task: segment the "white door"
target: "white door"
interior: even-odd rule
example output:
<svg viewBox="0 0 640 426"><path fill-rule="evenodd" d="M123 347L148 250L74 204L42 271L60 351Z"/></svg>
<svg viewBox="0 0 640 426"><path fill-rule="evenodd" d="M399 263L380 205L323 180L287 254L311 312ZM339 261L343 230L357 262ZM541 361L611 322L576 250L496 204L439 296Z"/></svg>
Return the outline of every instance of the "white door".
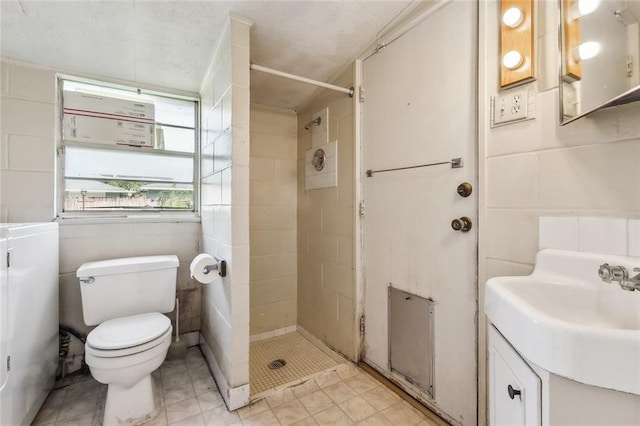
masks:
<svg viewBox="0 0 640 426"><path fill-rule="evenodd" d="M385 374L402 381L434 409L449 420L464 425L475 425L477 416L476 352L477 278L477 192L465 198L456 193L457 186L465 181L476 187L477 23L477 3L463 0L448 3L402 37L365 61L363 67L363 170L374 170L371 177L363 177L363 259L365 327L363 357L366 362ZM414 386L401 375L392 372L389 359L388 308L388 285L433 301L433 389L430 394L426 389ZM376 173L381 170L448 161L458 157L463 159L463 168L452 168L450 164ZM475 225L469 232L453 231L451 221L464 216L470 218ZM420 337L429 332L426 321L418 320L408 326Z"/></svg>

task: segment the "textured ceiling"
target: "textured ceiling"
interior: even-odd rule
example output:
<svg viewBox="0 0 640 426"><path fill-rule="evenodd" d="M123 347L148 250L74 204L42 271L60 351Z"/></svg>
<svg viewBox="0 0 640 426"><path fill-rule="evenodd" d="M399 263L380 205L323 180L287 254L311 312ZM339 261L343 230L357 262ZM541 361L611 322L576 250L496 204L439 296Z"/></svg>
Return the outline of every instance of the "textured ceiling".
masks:
<svg viewBox="0 0 640 426"><path fill-rule="evenodd" d="M228 14L232 13L255 22L251 32L251 61L261 65L319 80L331 78L373 40L379 31L411 2L406 0L390 1L86 1L56 1L0 0L1 25L0 52L1 56L75 72L125 80L193 92L197 92ZM251 71L251 102L296 109L305 104L314 91L315 87Z"/></svg>

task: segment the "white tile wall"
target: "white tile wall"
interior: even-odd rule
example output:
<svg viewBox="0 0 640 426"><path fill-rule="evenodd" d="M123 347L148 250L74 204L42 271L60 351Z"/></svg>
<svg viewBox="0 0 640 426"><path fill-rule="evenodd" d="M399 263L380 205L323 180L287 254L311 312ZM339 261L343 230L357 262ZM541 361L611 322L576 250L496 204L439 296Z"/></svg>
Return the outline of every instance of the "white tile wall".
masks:
<svg viewBox="0 0 640 426"><path fill-rule="evenodd" d="M0 101L0 121L2 125L0 129L0 203L4 221L16 222L27 221L49 221L54 217L53 200L54 181L53 177L54 163L55 89L55 75L53 71L11 61L1 60L0 70L2 77L2 95Z"/></svg>
<svg viewBox="0 0 640 426"><path fill-rule="evenodd" d="M581 217L579 220L579 251L600 253L625 256L627 253L627 219L604 218L600 217L592 218Z"/></svg>
<svg viewBox="0 0 640 426"><path fill-rule="evenodd" d="M250 208L251 257L250 296L251 313L250 330L251 335L260 335L276 329L281 330L296 324L296 301L297 297L296 276L297 272L296 255L296 200L297 178L296 115L294 111L256 105L252 105L251 122ZM279 214L294 220L274 220Z"/></svg>
<svg viewBox="0 0 640 426"><path fill-rule="evenodd" d="M640 257L640 219L630 219L627 224L628 228L628 247L627 252L628 256Z"/></svg>
<svg viewBox="0 0 640 426"><path fill-rule="evenodd" d="M202 85L201 94L203 98L202 129L203 139L207 139L213 149L209 153L209 144L203 146L207 156L203 158L203 173L201 182L202 204L202 252L220 256L228 261L228 274L205 287L202 299L202 334L206 343L205 353L213 354L212 358L207 358L221 388L230 391L222 393L228 406L237 407L249 402L231 400L247 392L235 392L248 383L249 299L248 283L249 247L249 158L249 73L249 25L231 18L224 31L223 37L213 56L209 71Z"/></svg>
<svg viewBox="0 0 640 426"><path fill-rule="evenodd" d="M354 207L354 116L352 100L324 90L319 97L298 114L298 186L297 190L298 206L298 325L323 342L348 357L355 356L355 339L353 323L356 294L353 257ZM303 129L314 114L327 109L328 140L337 141L337 187L305 190L305 172L306 162L303 154L313 146L313 133ZM338 79L340 85L349 86L353 81L353 69L348 69Z"/></svg>
<svg viewBox="0 0 640 426"><path fill-rule="evenodd" d="M539 217L539 249L549 248L579 251L578 224L578 217Z"/></svg>
<svg viewBox="0 0 640 426"><path fill-rule="evenodd" d="M640 157L640 126L637 119L640 109L640 102L602 110L564 126L559 126L557 60L557 3L540 1L538 19L538 81L532 85L537 107L536 119L484 131L481 135L485 189L483 238L480 242L484 265L513 265L513 270L526 271L533 263L538 249L548 247L597 251L611 253L630 253L636 246L631 235L633 227L626 219L637 217L640 207L640 181L635 170ZM485 33L488 59L482 71L486 79L486 99L480 99L480 105L488 105L489 96L498 92L499 35L499 1L483 2L487 18ZM620 218L612 221L600 218Z"/></svg>
<svg viewBox="0 0 640 426"><path fill-rule="evenodd" d="M599 217L540 217L539 227L540 243L540 249L546 248L563 249L626 256L638 256L640 252L640 220L634 219Z"/></svg>

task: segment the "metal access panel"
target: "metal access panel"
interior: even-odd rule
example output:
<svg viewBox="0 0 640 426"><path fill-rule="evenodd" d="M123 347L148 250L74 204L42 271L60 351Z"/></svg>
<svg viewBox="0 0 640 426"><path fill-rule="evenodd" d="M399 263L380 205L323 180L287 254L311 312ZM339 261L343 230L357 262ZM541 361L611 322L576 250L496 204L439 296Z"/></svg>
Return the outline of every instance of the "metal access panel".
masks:
<svg viewBox="0 0 640 426"><path fill-rule="evenodd" d="M389 286L388 296L389 322L389 362L390 370L404 377L407 382L426 392L430 397L434 398L434 301Z"/></svg>

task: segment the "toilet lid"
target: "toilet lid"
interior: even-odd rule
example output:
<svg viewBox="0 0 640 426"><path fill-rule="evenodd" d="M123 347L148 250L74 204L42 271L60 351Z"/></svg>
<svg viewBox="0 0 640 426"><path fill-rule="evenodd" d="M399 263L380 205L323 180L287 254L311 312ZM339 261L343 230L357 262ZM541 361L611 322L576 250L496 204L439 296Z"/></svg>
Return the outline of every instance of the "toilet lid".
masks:
<svg viewBox="0 0 640 426"><path fill-rule="evenodd" d="M87 343L94 348L105 350L113 350L127 348L143 344L159 337L165 333L171 326L170 320L166 316L159 313L149 313L139 315L131 316L109 320L102 323L88 334Z"/></svg>

